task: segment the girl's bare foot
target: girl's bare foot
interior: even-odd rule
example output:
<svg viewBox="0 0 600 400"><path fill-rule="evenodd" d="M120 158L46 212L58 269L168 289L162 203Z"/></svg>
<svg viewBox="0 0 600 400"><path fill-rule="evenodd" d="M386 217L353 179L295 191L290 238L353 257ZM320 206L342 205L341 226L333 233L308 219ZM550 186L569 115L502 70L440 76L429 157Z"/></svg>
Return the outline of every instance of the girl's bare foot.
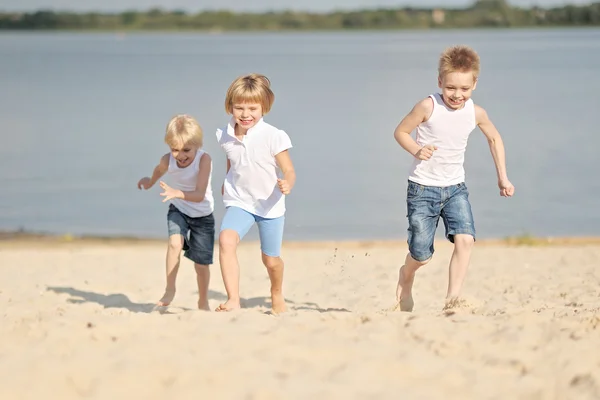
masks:
<svg viewBox="0 0 600 400"><path fill-rule="evenodd" d="M239 299L236 301L232 300L226 300L228 301L224 303L219 305L215 310L217 312L227 312L240 309L241 308Z"/></svg>
<svg viewBox="0 0 600 400"><path fill-rule="evenodd" d="M162 298L158 301L157 305L163 307L169 306L173 300L176 292L175 289L169 290L171 289L167 289L164 294Z"/></svg>
<svg viewBox="0 0 600 400"><path fill-rule="evenodd" d="M409 276L407 276L405 269L405 264L399 270L399 278L397 287L396 296L401 311L409 312L413 312L414 302L412 296L412 287L414 279L414 273Z"/></svg>
<svg viewBox="0 0 600 400"><path fill-rule="evenodd" d="M282 313L286 311L286 307L285 300L282 294L278 294L273 294L271 295L272 305L272 311L274 314L278 314Z"/></svg>
<svg viewBox="0 0 600 400"><path fill-rule="evenodd" d="M461 308L467 306L467 302L463 299L457 296L454 296L446 298L445 304L443 308L443 311L452 310L452 309Z"/></svg>

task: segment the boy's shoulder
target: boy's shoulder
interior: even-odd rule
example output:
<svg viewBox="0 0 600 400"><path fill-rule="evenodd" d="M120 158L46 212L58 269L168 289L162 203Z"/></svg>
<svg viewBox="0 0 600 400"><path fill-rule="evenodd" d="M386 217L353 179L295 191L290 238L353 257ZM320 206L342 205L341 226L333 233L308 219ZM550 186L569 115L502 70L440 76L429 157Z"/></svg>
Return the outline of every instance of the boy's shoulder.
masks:
<svg viewBox="0 0 600 400"><path fill-rule="evenodd" d="M489 117L485 109L481 106L475 103L473 103L475 115L476 120L477 124L488 121Z"/></svg>
<svg viewBox="0 0 600 400"><path fill-rule="evenodd" d="M426 122L430 118L434 111L435 103L437 99L435 94L432 94L418 101L413 107L411 114L412 114L419 118L421 122Z"/></svg>
<svg viewBox="0 0 600 400"><path fill-rule="evenodd" d="M202 149L202 153L200 159L200 165L203 162L210 161L212 158L208 152Z"/></svg>
<svg viewBox="0 0 600 400"><path fill-rule="evenodd" d="M161 155L160 164L169 166L168 165L170 161L171 153L165 153L162 157Z"/></svg>
<svg viewBox="0 0 600 400"><path fill-rule="evenodd" d="M415 107L420 107L425 111L432 111L436 102L442 101L440 96L439 96L435 93L433 93L424 98L423 98L416 103Z"/></svg>

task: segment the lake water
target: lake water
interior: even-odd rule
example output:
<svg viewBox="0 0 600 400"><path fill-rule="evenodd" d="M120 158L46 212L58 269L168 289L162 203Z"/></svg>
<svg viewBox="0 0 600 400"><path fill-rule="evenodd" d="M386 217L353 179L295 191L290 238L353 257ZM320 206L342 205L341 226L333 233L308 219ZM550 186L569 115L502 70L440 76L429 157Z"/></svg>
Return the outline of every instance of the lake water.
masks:
<svg viewBox="0 0 600 400"><path fill-rule="evenodd" d="M136 184L140 177L150 174L161 156L169 150L163 142L165 124L175 113L190 113L199 120L205 132L205 148L214 158L213 188L215 192L217 224L224 213L219 190L225 171L225 157L217 145L214 132L229 120L222 107L226 88L237 75L259 71L270 77L277 100L266 121L288 132L295 148L290 152L298 174L297 186L287 200L286 240L406 238L406 174L412 158L392 139L396 125L418 100L437 90L436 66L440 51L452 44L471 44L482 57L482 74L473 100L486 109L505 140L509 177L516 187L515 197L508 199L499 197L493 162L484 136L476 129L470 138L465 168L479 238L526 234L549 236L600 235L600 165L599 156L600 29L557 29L553 30L492 30L302 33L233 33L229 34L161 33L126 34L96 33L0 33L0 185L0 230L23 229L59 233L161 237L166 235L166 205L161 202L158 185L149 192L137 191Z"/></svg>

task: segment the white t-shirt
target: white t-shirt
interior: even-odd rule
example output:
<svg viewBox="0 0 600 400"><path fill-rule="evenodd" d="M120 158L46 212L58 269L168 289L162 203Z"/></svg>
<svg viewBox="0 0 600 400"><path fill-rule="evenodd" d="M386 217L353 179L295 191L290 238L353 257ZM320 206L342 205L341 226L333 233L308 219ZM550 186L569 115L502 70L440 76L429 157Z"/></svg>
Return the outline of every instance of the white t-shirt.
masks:
<svg viewBox="0 0 600 400"><path fill-rule="evenodd" d="M456 110L448 109L439 93L428 96L433 100L433 112L427 121L418 125L416 129L416 141L419 146L430 144L438 147L429 160L422 160L414 159L409 172L409 180L425 186L445 187L465 182L464 157L469 136L477 125L473 100L469 99L462 109Z"/></svg>
<svg viewBox="0 0 600 400"><path fill-rule="evenodd" d="M235 206L243 209L253 214L266 218L276 218L285 215L285 197L278 188L277 181L280 171L275 159L276 155L283 151L292 148L291 140L285 132L267 123L262 118L255 126L249 129L242 141L235 137L235 122L232 118L226 128L217 130L216 135L218 141L230 162L231 167L225 178L223 199L225 207Z"/></svg>

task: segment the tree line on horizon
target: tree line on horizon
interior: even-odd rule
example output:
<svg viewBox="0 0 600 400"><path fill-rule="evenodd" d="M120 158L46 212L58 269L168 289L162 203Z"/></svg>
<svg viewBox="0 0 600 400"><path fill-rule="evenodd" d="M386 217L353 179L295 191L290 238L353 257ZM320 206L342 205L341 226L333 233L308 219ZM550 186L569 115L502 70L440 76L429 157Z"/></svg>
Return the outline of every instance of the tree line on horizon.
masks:
<svg viewBox="0 0 600 400"><path fill-rule="evenodd" d="M388 29L441 28L524 27L581 26L600 26L600 1L587 5L566 5L561 7L545 8L536 7L524 8L511 6L506 0L478 0L466 8L416 8L412 7L369 9L353 11L339 11L320 13L290 11L255 13L237 13L229 11L205 11L191 14L181 10L168 11L160 9L153 9L146 11L127 11L119 13L101 13L95 12L83 13L47 11L43 10L27 13L12 13L0 12L0 30L117 30L121 31L140 30L254 31L309 30Z"/></svg>

